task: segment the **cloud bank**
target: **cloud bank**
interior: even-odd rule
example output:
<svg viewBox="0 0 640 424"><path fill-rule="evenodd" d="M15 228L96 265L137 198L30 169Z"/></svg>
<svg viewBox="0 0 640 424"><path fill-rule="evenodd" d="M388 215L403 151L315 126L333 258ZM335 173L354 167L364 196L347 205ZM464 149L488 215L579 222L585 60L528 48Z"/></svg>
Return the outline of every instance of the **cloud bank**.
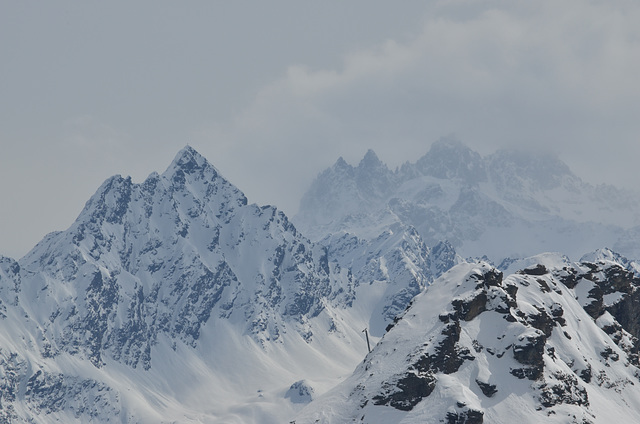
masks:
<svg viewBox="0 0 640 424"><path fill-rule="evenodd" d="M3 154L0 158L0 189L5 200L0 208L0 253L19 257L46 232L68 226L103 179L115 173L130 174L138 181L154 170L162 171L177 151L188 143L200 151L233 183L246 192L252 202L276 204L292 216L297 209L299 198L317 174L341 156L354 164L372 147L391 168L422 156L436 139L452 134L482 154L509 147L550 151L562 157L578 175L593 183L605 182L632 188L638 179L640 87L640 5L632 1L490 1L462 0L407 3L402 9L380 1L326 2L307 9L291 1L281 0L255 8L229 3L196 2L191 9L165 1L128 6L127 2L38 9L16 4L21 13L0 16L0 53L10 59L0 72L1 111L7 122L0 129Z"/></svg>
<svg viewBox="0 0 640 424"><path fill-rule="evenodd" d="M261 90L252 103L229 123L207 133L203 138L231 140L225 151L231 156L248 158L261 181L251 181L239 174L233 180L246 187L255 187L254 197L278 199L287 211L295 210L296 195L286 200L288 193L300 194L313 175L341 155L356 162L370 146L391 166L422 156L435 139L451 133L484 154L503 147L540 149L558 154L586 180L632 186L637 178L634 164L640 150L640 123L636 116L640 106L640 29L640 8L631 2L490 2L458 1L433 4L427 11L420 34L407 42L389 41L346 55L341 67L324 69L298 65L290 66L284 76Z"/></svg>

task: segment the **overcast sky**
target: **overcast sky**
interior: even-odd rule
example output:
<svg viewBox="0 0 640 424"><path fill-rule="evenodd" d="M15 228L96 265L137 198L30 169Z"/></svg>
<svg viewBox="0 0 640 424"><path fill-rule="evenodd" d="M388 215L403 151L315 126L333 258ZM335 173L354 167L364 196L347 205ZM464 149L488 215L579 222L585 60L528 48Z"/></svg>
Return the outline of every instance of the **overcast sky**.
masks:
<svg viewBox="0 0 640 424"><path fill-rule="evenodd" d="M637 166L640 149L640 6L637 1L406 1L398 2L363 0L311 2L272 0L268 2L205 1L85 1L29 2L4 0L0 22L0 254L20 258L49 231L66 229L101 183L113 174L130 175L139 183L152 171L162 172L186 143L196 148L253 202L275 204L293 216L300 197L316 175L341 156L355 165L370 147L391 167L419 158L438 137L452 134L483 155L505 146L550 150L560 156L585 181L632 187L640 181Z"/></svg>

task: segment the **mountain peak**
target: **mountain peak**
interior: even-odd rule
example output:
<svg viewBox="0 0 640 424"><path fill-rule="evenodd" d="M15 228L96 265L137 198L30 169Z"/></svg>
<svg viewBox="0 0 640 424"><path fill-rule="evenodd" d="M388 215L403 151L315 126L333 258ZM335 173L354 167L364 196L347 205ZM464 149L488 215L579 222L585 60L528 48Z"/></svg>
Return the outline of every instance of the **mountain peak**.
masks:
<svg viewBox="0 0 640 424"><path fill-rule="evenodd" d="M443 137L433 143L428 153L416 162L416 167L421 174L443 179L459 179L471 184L476 184L487 179L484 162L480 154L474 151L457 139L453 137Z"/></svg>
<svg viewBox="0 0 640 424"><path fill-rule="evenodd" d="M359 167L367 167L383 165L382 164L375 152L371 149L368 149L368 150L363 158L359 163Z"/></svg>
<svg viewBox="0 0 640 424"><path fill-rule="evenodd" d="M187 145L178 152L170 165L167 169L167 172L181 170L187 174L191 174L197 171L201 171L208 168L214 169L217 175L217 170L198 152L191 146Z"/></svg>
<svg viewBox="0 0 640 424"><path fill-rule="evenodd" d="M392 177L391 172L383 162L378 157L372 149L369 149L358 165L356 171L360 178L369 179L373 178L376 179L390 180Z"/></svg>
<svg viewBox="0 0 640 424"><path fill-rule="evenodd" d="M344 159L341 155L337 160L333 166L333 169L348 169L352 168Z"/></svg>

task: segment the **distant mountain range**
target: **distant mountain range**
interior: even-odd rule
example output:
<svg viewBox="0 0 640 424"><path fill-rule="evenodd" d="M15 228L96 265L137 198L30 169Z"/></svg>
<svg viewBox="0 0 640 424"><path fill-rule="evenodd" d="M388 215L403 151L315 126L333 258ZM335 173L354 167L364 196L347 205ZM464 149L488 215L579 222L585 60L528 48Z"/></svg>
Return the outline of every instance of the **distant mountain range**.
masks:
<svg viewBox="0 0 640 424"><path fill-rule="evenodd" d="M484 417L492 422L513 405L526 405L533 417L575 415L577 422L601 422L604 407L618 408L620 420L631 417L638 398L632 383L638 379L637 251L638 200L626 192L584 184L556 159L501 152L484 159L455 140L441 140L422 159L391 172L370 150L357 168L340 161L319 176L302 201L295 225L276 207L254 205L191 147L183 148L163 174L152 173L142 184L120 176L111 177L100 187L68 230L49 234L20 261L0 256L0 422L162 422L223 423L344 422L345 417L372 422L436 422L473 422ZM539 247L572 255L594 251L576 263L557 253L523 259ZM594 249L606 245L620 248L620 252ZM367 335L374 350L367 355ZM432 404L436 390L440 404Z"/></svg>
<svg viewBox="0 0 640 424"><path fill-rule="evenodd" d="M302 199L299 213L293 220L297 227L312 239L320 239L331 233L345 231L367 238L375 237L382 230L397 223L415 228L429 246L447 239L463 257L486 257L498 265L504 260L526 257L548 251L561 252L575 259L590 251L606 246L628 257L640 258L640 198L638 194L603 185L594 187L573 174L565 163L549 155L503 150L484 158L455 139L445 138L434 143L428 153L413 163L406 163L394 171L387 168L370 149L356 168L340 159L330 168L320 174Z"/></svg>

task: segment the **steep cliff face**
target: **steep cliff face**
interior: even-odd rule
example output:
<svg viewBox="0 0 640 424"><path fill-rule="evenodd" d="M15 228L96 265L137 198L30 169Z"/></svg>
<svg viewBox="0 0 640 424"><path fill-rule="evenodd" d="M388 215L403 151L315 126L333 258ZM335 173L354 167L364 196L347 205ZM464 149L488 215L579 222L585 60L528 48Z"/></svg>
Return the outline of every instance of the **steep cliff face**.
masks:
<svg viewBox="0 0 640 424"><path fill-rule="evenodd" d="M296 419L297 423L359 421L371 423L396 422L408 423L429 422L469 423L496 422L556 422L603 423L615 421L634 422L640 402L637 321L638 303L636 299L640 281L620 264L612 261L570 263L560 256L545 255L530 261L536 263L507 276L485 263L458 265L433 283L426 291L415 298L411 306L345 382L306 407Z"/></svg>
<svg viewBox="0 0 640 424"><path fill-rule="evenodd" d="M440 272L458 260L452 248L444 243L433 256L412 227L400 227L368 242L347 234L317 243L309 242L276 207L249 204L243 193L221 176L217 170L189 146L181 151L163 174L152 174L140 185L118 175L107 180L89 201L70 229L48 235L20 261L0 258L0 324L9 329L0 338L0 370L5 377L1 411L6 421L27 421L38 415L43 420L156 421L166 415L179 422L200 416L207 420L234 420L233 408L253 408L253 395L262 402L254 414L240 413L239 421L278 422L303 404L284 397L284 390L305 378L307 391L325 389L353 367L367 351L362 328L370 328L374 341L414 297ZM360 188L373 191L381 164L372 152L358 168Z"/></svg>
<svg viewBox="0 0 640 424"><path fill-rule="evenodd" d="M349 270L353 283L353 297L349 306L356 310L368 311L364 314L370 317L368 321L368 331L374 336L381 337L387 328L405 309L416 295L423 291L432 281L454 265L463 261L448 242L443 242L429 249L415 229L398 225L384 232L374 239L366 240L349 233L336 234L320 241L327 246L329 256L342 269Z"/></svg>
<svg viewBox="0 0 640 424"><path fill-rule="evenodd" d="M486 263L469 264L456 253L455 243L469 243L471 233L479 244L491 227L511 230L524 221L520 212L538 210L525 205L519 211L486 187L513 167L502 170L460 144L445 141L422 161L391 173L371 151L356 168L340 161L325 176L330 186L318 183L311 206L320 207L326 199L348 209L346 218L317 228L320 239L312 243L275 207L254 205L191 147L183 149L163 174L155 173L139 184L120 176L107 179L68 230L50 234L20 261L0 257L0 422L209 422L284 423L310 403L298 420L344 422L344 416L372 422L411 422L435 415L445 422L499 422L504 413L514 420L530 417L598 422L604 409L615 409L614 419L628 419L639 397L633 384L639 364L638 264L606 249L585 256L578 264L551 253L526 260L506 259L501 267L509 277ZM545 178L532 186L535 165L520 177L506 179L500 193L539 193L582 184L560 165L553 163ZM322 395L346 377L367 353L364 328L375 347L348 380L326 395Z"/></svg>
<svg viewBox="0 0 640 424"><path fill-rule="evenodd" d="M13 259L6 257L0 256L0 318L6 318L7 310L7 305L16 305L18 301L18 292L19 294L21 280L20 275L20 265Z"/></svg>
<svg viewBox="0 0 640 424"><path fill-rule="evenodd" d="M28 420L41 415L43 421L68 418L113 421L154 419L172 406L158 409L154 404L164 397L183 404L183 409L200 411L211 418L229 406L224 401L207 408L189 396L203 387L227 386L230 393L237 376L246 374L234 360L258 363L272 357L272 344L317 352L311 344L315 329L326 335L333 315L326 305L341 303L342 273L331 271L326 247L314 245L296 231L285 215L273 207L248 204L246 197L199 154L187 146L163 174L152 174L140 185L118 175L107 180L87 203L76 222L67 231L50 234L19 262L3 258L0 265L0 309L5 327L11 327L0 347L6 387L2 409L7 420ZM246 384L257 386L289 365L287 359L276 355L273 367ZM344 364L352 361L357 349L347 347ZM179 394L166 389L172 386L193 386ZM174 365L178 357L191 358L193 363ZM294 376L284 374L282 385ZM354 334L339 333L349 341Z"/></svg>
<svg viewBox="0 0 640 424"><path fill-rule="evenodd" d="M361 218L370 211L383 209L388 197L397 189L399 182L397 176L384 165L373 151L369 150L364 157L356 167L349 165L342 158L338 159L334 165L320 174L305 194L300 204L300 224L304 226L303 232L309 237L318 240L322 238L331 231L344 231L353 232L358 228L369 228L369 236L376 237L383 230L378 228L371 228L371 222L367 223L359 222ZM382 211L377 218L388 224L395 221L386 212Z"/></svg>
<svg viewBox="0 0 640 424"><path fill-rule="evenodd" d="M51 354L66 352L83 355L100 367L105 355L132 366L150 367L151 348L161 334L195 347L203 327L211 316L247 323L244 329L261 341L278 339L284 328L283 317L290 318L301 333L309 331L304 327L307 319L321 313L323 299L330 297L332 290L326 250L313 245L299 234L284 214L273 207L248 205L245 196L218 174L214 167L191 148L185 148L163 175L154 174L141 184L133 184L130 178L114 177L106 181L89 201L77 220L69 230L49 236L21 261L25 288L20 295L29 315L36 319L51 342Z"/></svg>

